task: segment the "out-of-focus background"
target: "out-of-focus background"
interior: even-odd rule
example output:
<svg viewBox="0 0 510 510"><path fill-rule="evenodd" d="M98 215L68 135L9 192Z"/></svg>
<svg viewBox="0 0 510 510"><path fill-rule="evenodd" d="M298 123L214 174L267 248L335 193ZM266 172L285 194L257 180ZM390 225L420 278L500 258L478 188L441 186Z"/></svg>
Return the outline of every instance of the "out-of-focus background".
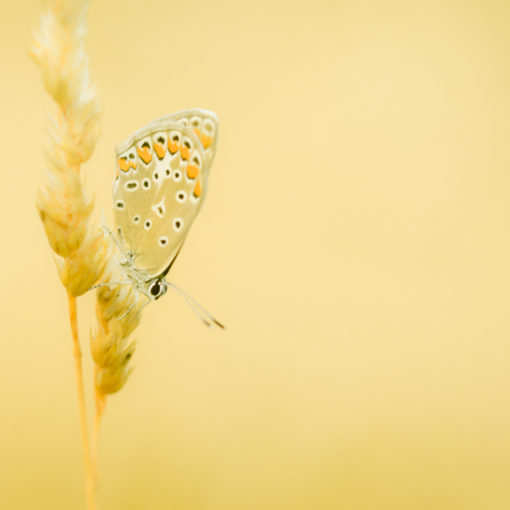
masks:
<svg viewBox="0 0 510 510"><path fill-rule="evenodd" d="M90 67L104 105L103 135L86 170L88 191L95 196L97 214L111 223L111 183L115 172L114 145L155 117L195 105L216 111L220 120L220 138L207 199L170 277L228 325L226 332L206 330L179 296L170 294L147 308L137 334L136 370L123 390L109 399L101 432L101 510L382 509L507 510L510 506L510 317L510 34L510 9L507 2L465 1L214 2L93 1L88 15ZM30 510L84 509L83 471L66 300L34 204L36 191L45 181L45 113L54 111L26 49L42 8L36 0L4 4L0 24L2 173L4 177L0 203L2 290L0 378L0 508ZM89 406L91 401L91 368L88 341L93 322L93 295L79 300Z"/></svg>

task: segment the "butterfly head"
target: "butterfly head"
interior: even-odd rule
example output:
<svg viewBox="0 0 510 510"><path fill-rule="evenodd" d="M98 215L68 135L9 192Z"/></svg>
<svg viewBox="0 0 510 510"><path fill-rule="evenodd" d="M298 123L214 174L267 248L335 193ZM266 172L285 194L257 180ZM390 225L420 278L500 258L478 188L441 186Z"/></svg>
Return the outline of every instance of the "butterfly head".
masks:
<svg viewBox="0 0 510 510"><path fill-rule="evenodd" d="M149 281L148 284L147 289L151 299L156 300L166 293L168 288L167 282L162 278L159 277Z"/></svg>

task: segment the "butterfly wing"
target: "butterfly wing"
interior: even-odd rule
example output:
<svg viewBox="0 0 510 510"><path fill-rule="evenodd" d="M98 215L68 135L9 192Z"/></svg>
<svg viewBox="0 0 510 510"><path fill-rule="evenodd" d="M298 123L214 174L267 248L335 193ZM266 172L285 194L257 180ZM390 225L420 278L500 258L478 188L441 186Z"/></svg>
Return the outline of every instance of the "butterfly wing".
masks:
<svg viewBox="0 0 510 510"><path fill-rule="evenodd" d="M125 250L133 254L136 267L145 270L151 277L160 274L176 256L205 197L209 172L214 154L217 129L217 122L214 114L200 110L188 110L186 115L182 112L158 119L141 129L117 148L118 175L115 180L113 192L115 221L118 233ZM204 120L213 122L211 142L206 149L199 137ZM199 133L189 128L190 121L199 115L201 111ZM211 128L206 121L206 129Z"/></svg>
<svg viewBox="0 0 510 510"><path fill-rule="evenodd" d="M218 120L215 113L204 109L195 108L176 112L160 118L153 121L140 131L153 129L160 125L164 125L168 123L177 123L183 127L193 132L198 139L206 155L206 163L203 170L205 184L204 191L207 190L208 174L215 156L218 133Z"/></svg>
<svg viewBox="0 0 510 510"><path fill-rule="evenodd" d="M155 126L169 122L174 122L178 123L194 132L199 140L211 162L214 156L216 146L218 129L218 121L215 113L204 109L195 108L176 112L157 119L148 124L146 128L150 129Z"/></svg>

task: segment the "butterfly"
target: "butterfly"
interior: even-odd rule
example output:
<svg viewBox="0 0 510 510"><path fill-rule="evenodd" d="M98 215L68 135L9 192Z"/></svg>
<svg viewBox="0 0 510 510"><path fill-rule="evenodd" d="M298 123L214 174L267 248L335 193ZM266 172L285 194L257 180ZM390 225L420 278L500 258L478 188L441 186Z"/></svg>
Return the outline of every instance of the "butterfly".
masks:
<svg viewBox="0 0 510 510"><path fill-rule="evenodd" d="M200 109L189 109L156 119L137 131L116 148L117 172L113 186L113 198L116 241L124 259L121 263L129 280L136 293L145 295L148 299L147 304L160 298L170 286L201 309L200 305L181 289L165 280L180 251L191 226L203 203L208 187L208 177L215 154L218 135L218 120L213 112Z"/></svg>

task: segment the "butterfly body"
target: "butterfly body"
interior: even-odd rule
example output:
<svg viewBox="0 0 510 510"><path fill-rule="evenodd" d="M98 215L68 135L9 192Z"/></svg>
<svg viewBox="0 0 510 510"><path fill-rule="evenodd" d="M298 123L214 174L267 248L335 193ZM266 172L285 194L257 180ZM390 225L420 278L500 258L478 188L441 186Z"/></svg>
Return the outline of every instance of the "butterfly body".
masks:
<svg viewBox="0 0 510 510"><path fill-rule="evenodd" d="M132 254L123 252L125 259L121 263L127 277L138 294L143 294L148 298L149 302L157 299L166 293L168 285L165 279L167 272L154 276L152 276L146 271L135 266L135 259Z"/></svg>
<svg viewBox="0 0 510 510"><path fill-rule="evenodd" d="M118 172L113 186L114 213L116 228L116 241L124 259L121 263L128 278L137 292L146 296L151 301L157 299L166 292L168 285L165 278L180 250L191 225L201 207L208 188L208 178L215 151L218 129L217 119L214 113L199 109L183 111L157 119L136 132L116 149Z"/></svg>

